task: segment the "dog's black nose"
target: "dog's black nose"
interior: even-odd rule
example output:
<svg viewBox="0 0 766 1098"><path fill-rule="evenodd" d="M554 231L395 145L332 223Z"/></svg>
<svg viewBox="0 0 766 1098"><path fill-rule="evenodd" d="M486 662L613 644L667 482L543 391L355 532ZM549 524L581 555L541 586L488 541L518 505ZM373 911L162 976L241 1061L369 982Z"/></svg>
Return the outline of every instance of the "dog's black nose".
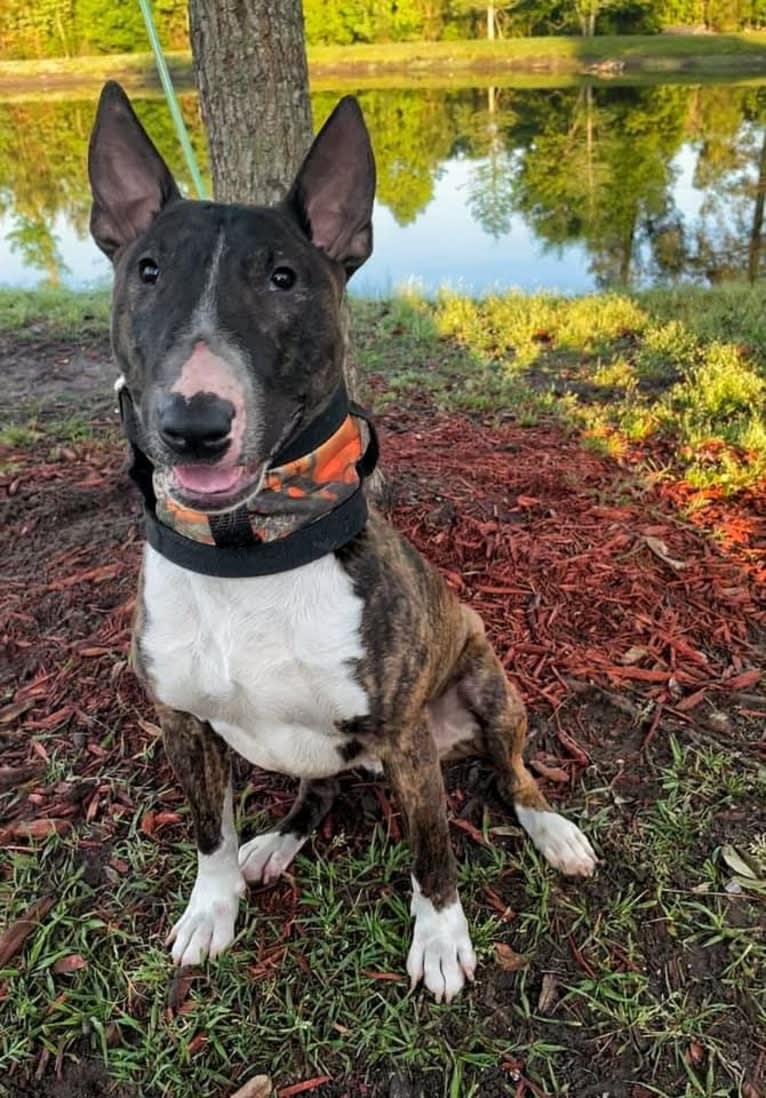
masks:
<svg viewBox="0 0 766 1098"><path fill-rule="evenodd" d="M161 396L159 408L159 431L164 442L179 455L205 458L221 456L228 447L234 408L232 403L209 393L198 393L188 400L181 394L172 393Z"/></svg>

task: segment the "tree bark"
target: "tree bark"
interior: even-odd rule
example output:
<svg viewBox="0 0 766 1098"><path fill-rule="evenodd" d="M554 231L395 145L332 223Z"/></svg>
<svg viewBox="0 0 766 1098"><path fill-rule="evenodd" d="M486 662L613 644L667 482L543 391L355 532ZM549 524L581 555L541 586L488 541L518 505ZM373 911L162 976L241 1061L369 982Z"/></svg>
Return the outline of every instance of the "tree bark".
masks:
<svg viewBox="0 0 766 1098"><path fill-rule="evenodd" d="M748 279L751 284L755 282L760 272L760 261L763 243L764 206L766 199L766 134L764 134L759 161L759 173L755 198L752 227L750 237L748 251Z"/></svg>
<svg viewBox="0 0 766 1098"><path fill-rule="evenodd" d="M487 4L487 36L488 40L495 40L495 4L491 2Z"/></svg>
<svg viewBox="0 0 766 1098"><path fill-rule="evenodd" d="M312 135L311 107L308 92L308 75L301 0L189 0L191 41L203 120L207 131L215 197L220 201L269 205L283 198L308 148Z"/></svg>

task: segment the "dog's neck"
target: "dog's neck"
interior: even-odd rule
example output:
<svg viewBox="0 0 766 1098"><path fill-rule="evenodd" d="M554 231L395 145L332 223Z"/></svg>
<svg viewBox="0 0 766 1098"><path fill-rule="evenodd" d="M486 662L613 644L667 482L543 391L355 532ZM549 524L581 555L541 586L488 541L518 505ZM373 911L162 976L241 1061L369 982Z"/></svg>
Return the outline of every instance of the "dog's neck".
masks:
<svg viewBox="0 0 766 1098"><path fill-rule="evenodd" d="M342 547L360 533L368 518L362 483L377 464L378 446L374 428L364 410L349 402L342 384L322 414L278 451L252 495L229 509L216 512L195 509L174 497L172 477L166 472L155 468L140 446L132 400L126 387L118 389L122 424L133 450L132 476L144 499L146 537L153 548L175 563L194 572L230 578L269 574L293 569Z"/></svg>

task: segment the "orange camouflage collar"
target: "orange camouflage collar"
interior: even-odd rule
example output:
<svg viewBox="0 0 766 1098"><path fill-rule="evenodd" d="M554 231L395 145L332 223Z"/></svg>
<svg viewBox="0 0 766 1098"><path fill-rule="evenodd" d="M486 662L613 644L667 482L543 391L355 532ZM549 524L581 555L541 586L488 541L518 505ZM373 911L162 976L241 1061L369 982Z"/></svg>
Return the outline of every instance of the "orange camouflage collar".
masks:
<svg viewBox="0 0 766 1098"><path fill-rule="evenodd" d="M236 536L236 531L247 534L247 527L257 543L269 543L288 536L298 528L314 521L323 514L336 508L360 488L362 478L357 467L364 450L361 424L349 413L339 428L313 451L279 466L269 468L252 496L233 507L217 512L199 511L179 501L171 494L171 474L155 470L153 480L156 501L155 512L160 523L184 537L205 545L215 546Z"/></svg>
<svg viewBox="0 0 766 1098"><path fill-rule="evenodd" d="M155 468L141 446L141 432L130 392L124 385L118 389L121 423L131 446L133 458L130 474L143 496L146 540L157 552L181 567L205 575L234 578L271 574L299 567L347 545L365 528L368 512L362 483L375 469L379 453L376 431L368 413L349 401L342 383L321 415L280 450L251 497L220 513L197 511L173 497L171 475Z"/></svg>

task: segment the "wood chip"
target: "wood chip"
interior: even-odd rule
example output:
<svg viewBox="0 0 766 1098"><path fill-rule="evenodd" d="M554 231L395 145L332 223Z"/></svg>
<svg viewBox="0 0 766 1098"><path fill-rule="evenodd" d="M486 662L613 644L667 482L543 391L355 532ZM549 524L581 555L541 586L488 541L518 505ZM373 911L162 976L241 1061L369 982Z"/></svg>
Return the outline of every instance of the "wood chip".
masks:
<svg viewBox="0 0 766 1098"><path fill-rule="evenodd" d="M5 967L21 950L27 939L52 908L55 901L53 897L44 897L32 904L18 920L8 926L0 938L0 968Z"/></svg>
<svg viewBox="0 0 766 1098"><path fill-rule="evenodd" d="M32 763L27 765L15 767L9 766L0 766L0 792L4 792L8 790L16 788L21 785L40 776L45 770L45 764L40 764Z"/></svg>

